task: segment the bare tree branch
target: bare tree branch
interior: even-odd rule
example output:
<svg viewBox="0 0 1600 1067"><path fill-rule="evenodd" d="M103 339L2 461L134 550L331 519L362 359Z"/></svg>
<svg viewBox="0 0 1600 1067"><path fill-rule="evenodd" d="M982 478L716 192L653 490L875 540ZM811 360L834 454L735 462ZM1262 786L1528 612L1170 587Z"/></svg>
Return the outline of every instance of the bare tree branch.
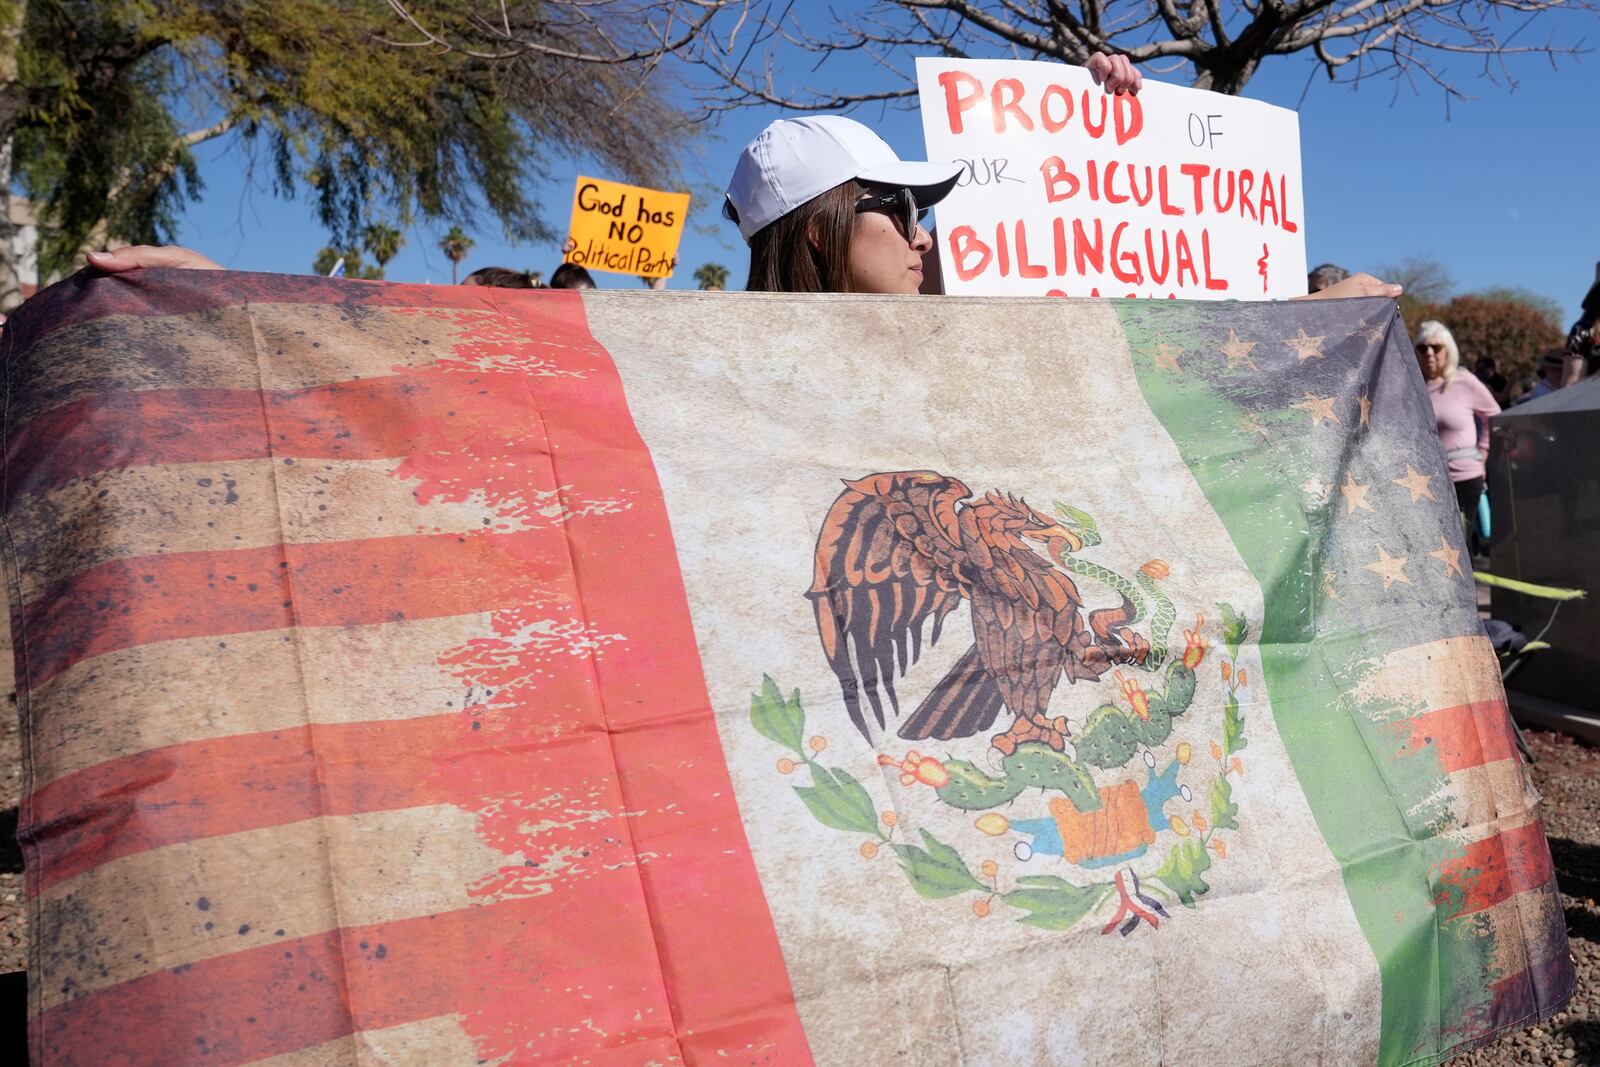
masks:
<svg viewBox="0 0 1600 1067"><path fill-rule="evenodd" d="M1465 95L1450 80L1446 62L1451 55L1481 55L1509 81L1506 58L1541 54L1553 62L1587 52L1581 42L1512 43L1533 18L1555 10L1600 14L1600 0L1069 0L876 0L824 25L772 0L750 0L737 15L741 30L756 22L764 56L718 48L708 35L684 47L678 55L712 71L721 85L707 105L714 109L760 102L801 110L839 109L862 103L913 99L908 59L916 55L989 57L1008 55L1083 63L1096 51L1126 55L1132 62L1171 71L1173 59L1190 64L1192 85L1238 94L1267 57L1303 54L1328 76L1354 82L1380 75L1408 85L1436 84L1458 97ZM819 87L784 83L796 51L827 59L864 50L901 73L902 87L860 93L840 89L836 81ZM1505 15L1525 15L1506 33Z"/></svg>
<svg viewBox="0 0 1600 1067"><path fill-rule="evenodd" d="M1553 62L1586 52L1582 42L1513 43L1532 21L1553 10L1600 14L1600 0L872 0L819 15L815 6L778 0L463 0L469 16L445 25L422 13L424 0L387 0L395 15L396 33L383 40L396 47L453 51L492 62L529 54L638 70L639 86L669 58L700 68L701 105L706 114L761 103L802 111L841 110L872 103L910 106L916 95L909 59L915 56L1040 58L1082 64L1096 52L1119 53L1159 74L1189 66L1191 85L1229 93L1240 93L1266 58L1301 54L1329 78L1357 85L1364 79L1384 76L1400 86L1436 85L1458 99L1466 95L1452 81L1447 59L1460 55L1484 56L1486 77L1514 84L1506 60L1519 55L1541 55ZM895 75L894 84L858 91L842 85L830 63L854 55ZM1507 33L1505 16L1525 16Z"/></svg>
<svg viewBox="0 0 1600 1067"><path fill-rule="evenodd" d="M116 177L107 196L107 204L113 204L130 197L149 196L177 171L183 152L230 132L240 123L236 116L227 116L210 125L187 132L174 139L173 150L164 166L151 169L140 175L136 183L133 175L125 170ZM99 219L85 236L80 251L105 249L114 239L119 239L124 236L113 232L109 216Z"/></svg>
<svg viewBox="0 0 1600 1067"><path fill-rule="evenodd" d="M469 21L493 47L492 51L470 46L468 41L428 27L410 9L405 0L387 0L390 7L404 25L419 35L419 39L407 41L379 38L381 43L398 47L431 47L492 61L510 59L531 53L568 61L622 65L660 60L702 42L714 18L727 12L746 12L753 0L659 0L650 4L623 0L557 0L533 6L531 18L514 20L504 0L497 0L501 18L499 27L483 16L470 16ZM638 42L625 46L616 42L602 25L602 19L631 27L650 24L648 16L655 13L654 32L644 34ZM584 38L609 50L598 53L570 43ZM586 32L574 32L580 23Z"/></svg>

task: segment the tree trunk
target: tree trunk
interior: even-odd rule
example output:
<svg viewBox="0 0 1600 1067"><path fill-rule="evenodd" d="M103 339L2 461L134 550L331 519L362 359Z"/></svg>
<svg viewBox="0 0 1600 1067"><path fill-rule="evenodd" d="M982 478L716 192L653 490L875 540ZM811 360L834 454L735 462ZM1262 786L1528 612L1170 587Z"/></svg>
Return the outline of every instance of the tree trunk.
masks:
<svg viewBox="0 0 1600 1067"><path fill-rule="evenodd" d="M1221 64L1211 68L1200 68L1191 87L1231 95L1239 95L1252 76L1257 65L1254 61L1248 61L1241 65Z"/></svg>
<svg viewBox="0 0 1600 1067"><path fill-rule="evenodd" d="M85 236L79 247L79 255L92 251L107 250L125 235L112 232L108 216L111 205L125 197L154 195L159 186L176 172L179 154L200 144L231 132L237 120L229 116L210 126L181 135L174 143L172 156L164 167L151 172L138 189L131 188L131 176L125 172L118 177L107 193L106 214L99 219Z"/></svg>

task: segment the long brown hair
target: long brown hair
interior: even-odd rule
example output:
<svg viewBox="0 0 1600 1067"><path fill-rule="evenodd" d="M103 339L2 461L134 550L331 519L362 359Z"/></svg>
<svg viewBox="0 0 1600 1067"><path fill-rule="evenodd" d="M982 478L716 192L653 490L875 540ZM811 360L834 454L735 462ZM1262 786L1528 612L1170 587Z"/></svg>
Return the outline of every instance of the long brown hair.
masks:
<svg viewBox="0 0 1600 1067"><path fill-rule="evenodd" d="M824 192L764 227L750 238L751 262L747 290L773 292L849 292L849 248L856 221L855 207L863 188L853 179Z"/></svg>

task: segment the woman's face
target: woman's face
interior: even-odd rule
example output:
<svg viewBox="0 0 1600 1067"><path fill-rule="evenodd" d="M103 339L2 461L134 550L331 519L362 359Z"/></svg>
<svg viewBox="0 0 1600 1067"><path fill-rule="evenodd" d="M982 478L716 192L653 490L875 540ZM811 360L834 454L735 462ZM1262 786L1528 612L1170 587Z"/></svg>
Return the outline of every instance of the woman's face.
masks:
<svg viewBox="0 0 1600 1067"><path fill-rule="evenodd" d="M851 292L886 294L917 294L923 280L922 257L932 246L932 239L927 230L917 224L909 240L889 214L878 211L864 211L857 214L849 248L848 276Z"/></svg>
<svg viewBox="0 0 1600 1067"><path fill-rule="evenodd" d="M1417 342L1415 349L1420 368L1425 380L1432 381L1443 377L1447 366L1447 358L1445 346L1437 340Z"/></svg>

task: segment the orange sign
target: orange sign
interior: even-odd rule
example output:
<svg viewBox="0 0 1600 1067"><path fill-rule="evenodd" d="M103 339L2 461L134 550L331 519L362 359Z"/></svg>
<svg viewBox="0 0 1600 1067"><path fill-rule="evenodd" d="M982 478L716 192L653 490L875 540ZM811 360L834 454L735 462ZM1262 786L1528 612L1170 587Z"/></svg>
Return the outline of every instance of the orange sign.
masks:
<svg viewBox="0 0 1600 1067"><path fill-rule="evenodd" d="M564 261L592 270L596 269L653 278L670 278L676 266L676 253L688 211L690 194L667 192L582 176L577 179L568 237L563 246Z"/></svg>

